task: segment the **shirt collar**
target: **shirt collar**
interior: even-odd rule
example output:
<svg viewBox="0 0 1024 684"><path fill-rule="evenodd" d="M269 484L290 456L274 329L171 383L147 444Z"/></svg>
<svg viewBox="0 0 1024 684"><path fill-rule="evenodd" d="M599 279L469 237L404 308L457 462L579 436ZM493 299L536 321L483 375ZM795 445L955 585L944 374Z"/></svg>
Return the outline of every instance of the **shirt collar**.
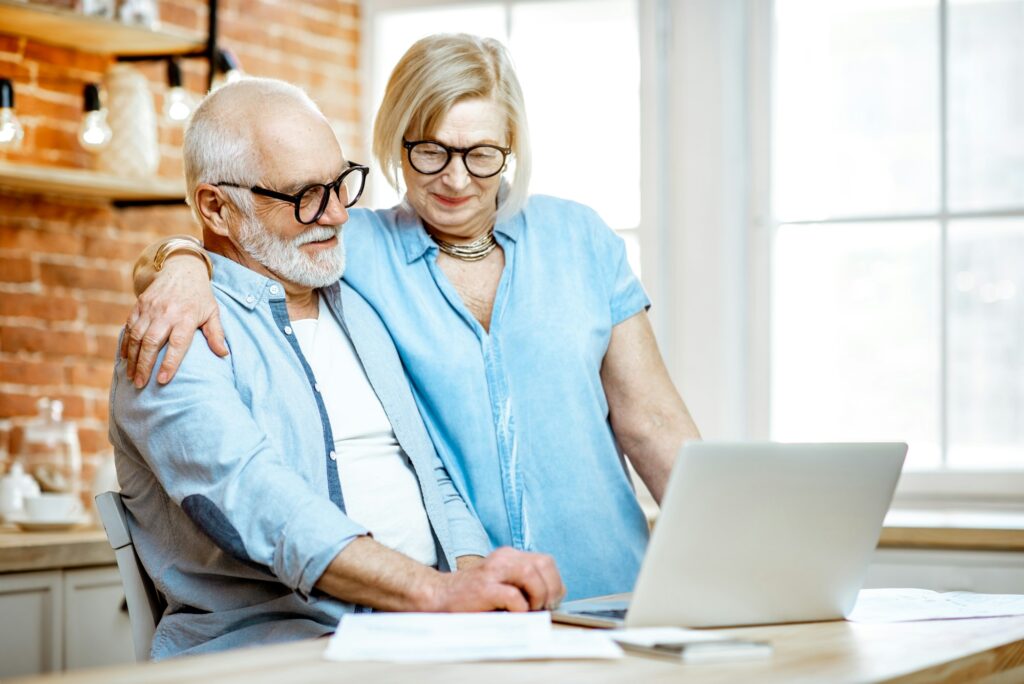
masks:
<svg viewBox="0 0 1024 684"><path fill-rule="evenodd" d="M432 250L436 252L437 247L424 228L421 220L409 203L404 198L402 202L397 208L396 217L397 233L405 252L407 263L412 263Z"/></svg>
<svg viewBox="0 0 1024 684"><path fill-rule="evenodd" d="M405 252L407 263L412 263L432 250L436 253L438 249L436 244L426 231L420 218L407 200L404 199L397 209L397 231ZM517 214L495 225L494 231L514 242L518 239L522 226L522 211ZM509 189L509 184L503 180L499 189L498 201L500 206L507 196Z"/></svg>
<svg viewBox="0 0 1024 684"><path fill-rule="evenodd" d="M283 286L278 282L253 271L226 257L213 253L209 253L214 266L213 283L216 287L237 301L244 307L250 310L254 309L264 300L285 300L285 292Z"/></svg>

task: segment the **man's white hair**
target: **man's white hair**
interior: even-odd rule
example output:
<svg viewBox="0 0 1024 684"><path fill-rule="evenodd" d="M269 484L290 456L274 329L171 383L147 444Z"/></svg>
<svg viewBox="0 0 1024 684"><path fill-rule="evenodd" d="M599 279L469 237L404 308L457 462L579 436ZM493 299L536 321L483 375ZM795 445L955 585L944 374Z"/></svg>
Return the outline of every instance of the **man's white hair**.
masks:
<svg viewBox="0 0 1024 684"><path fill-rule="evenodd" d="M282 112L305 106L322 117L320 109L304 90L287 82L275 79L250 77L223 86L207 95L196 109L184 134L183 157L186 186L186 200L198 222L202 219L193 202L195 189L201 184L233 183L244 187L220 186L245 218L254 217L254 203L250 192L245 189L260 182L263 168L257 136L259 120L264 117L274 117Z"/></svg>

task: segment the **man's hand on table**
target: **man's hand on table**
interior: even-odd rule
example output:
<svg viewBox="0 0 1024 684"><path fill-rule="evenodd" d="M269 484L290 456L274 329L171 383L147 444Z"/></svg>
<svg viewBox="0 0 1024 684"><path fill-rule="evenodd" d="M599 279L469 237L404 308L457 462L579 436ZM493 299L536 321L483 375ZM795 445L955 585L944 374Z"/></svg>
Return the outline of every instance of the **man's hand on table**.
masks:
<svg viewBox="0 0 1024 684"><path fill-rule="evenodd" d="M453 573L440 573L434 586L428 609L433 612L470 612L496 610L519 612L550 609L557 606L566 593L553 558L544 554L523 552L508 548L500 548L485 558L468 556L458 559L458 571Z"/></svg>
<svg viewBox="0 0 1024 684"><path fill-rule="evenodd" d="M412 612L474 612L500 610L518 612L551 608L559 604L565 593L554 559L544 554L524 552L502 547L484 558L464 556L457 560L458 571L449 573L439 572L383 545L366 535L350 542L333 560L316 585L318 589L347 602L369 606L377 610Z"/></svg>

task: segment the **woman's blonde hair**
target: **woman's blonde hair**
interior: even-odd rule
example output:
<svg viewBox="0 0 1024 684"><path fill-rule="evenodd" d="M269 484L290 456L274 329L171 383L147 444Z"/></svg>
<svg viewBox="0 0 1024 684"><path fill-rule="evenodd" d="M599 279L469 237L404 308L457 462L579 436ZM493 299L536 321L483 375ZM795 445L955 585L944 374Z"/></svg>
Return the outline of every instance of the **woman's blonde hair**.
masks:
<svg viewBox="0 0 1024 684"><path fill-rule="evenodd" d="M505 142L513 151L515 172L507 196L503 195L498 214L499 221L510 217L520 210L526 201L531 165L531 157L524 99L507 51L498 40L461 34L436 34L422 39L413 44L397 64L390 77L374 125L373 153L389 183L398 191L403 150L402 139L423 139L432 136L453 105L465 100L480 98L492 99L506 111L509 140Z"/></svg>

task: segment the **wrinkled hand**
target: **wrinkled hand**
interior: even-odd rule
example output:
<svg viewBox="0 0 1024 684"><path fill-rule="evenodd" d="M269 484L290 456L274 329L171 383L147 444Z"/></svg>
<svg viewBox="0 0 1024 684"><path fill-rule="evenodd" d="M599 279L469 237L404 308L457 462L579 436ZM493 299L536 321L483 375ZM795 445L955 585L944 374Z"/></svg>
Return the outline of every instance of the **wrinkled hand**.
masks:
<svg viewBox="0 0 1024 684"><path fill-rule="evenodd" d="M549 609L557 606L565 595L565 590L553 558L544 554L523 552L508 548L500 548L485 558L453 573L441 574L434 593L431 610L438 612L470 612L500 610L515 612Z"/></svg>
<svg viewBox="0 0 1024 684"><path fill-rule="evenodd" d="M164 385L172 379L191 343L196 329L201 329L212 351L222 357L229 354L219 316L219 309L213 296L205 266L199 259L186 255L168 258L161 273L138 299L129 315L120 350L121 356L127 359L127 375L139 389L148 382L160 349L168 342L169 347L157 374L157 381Z"/></svg>

